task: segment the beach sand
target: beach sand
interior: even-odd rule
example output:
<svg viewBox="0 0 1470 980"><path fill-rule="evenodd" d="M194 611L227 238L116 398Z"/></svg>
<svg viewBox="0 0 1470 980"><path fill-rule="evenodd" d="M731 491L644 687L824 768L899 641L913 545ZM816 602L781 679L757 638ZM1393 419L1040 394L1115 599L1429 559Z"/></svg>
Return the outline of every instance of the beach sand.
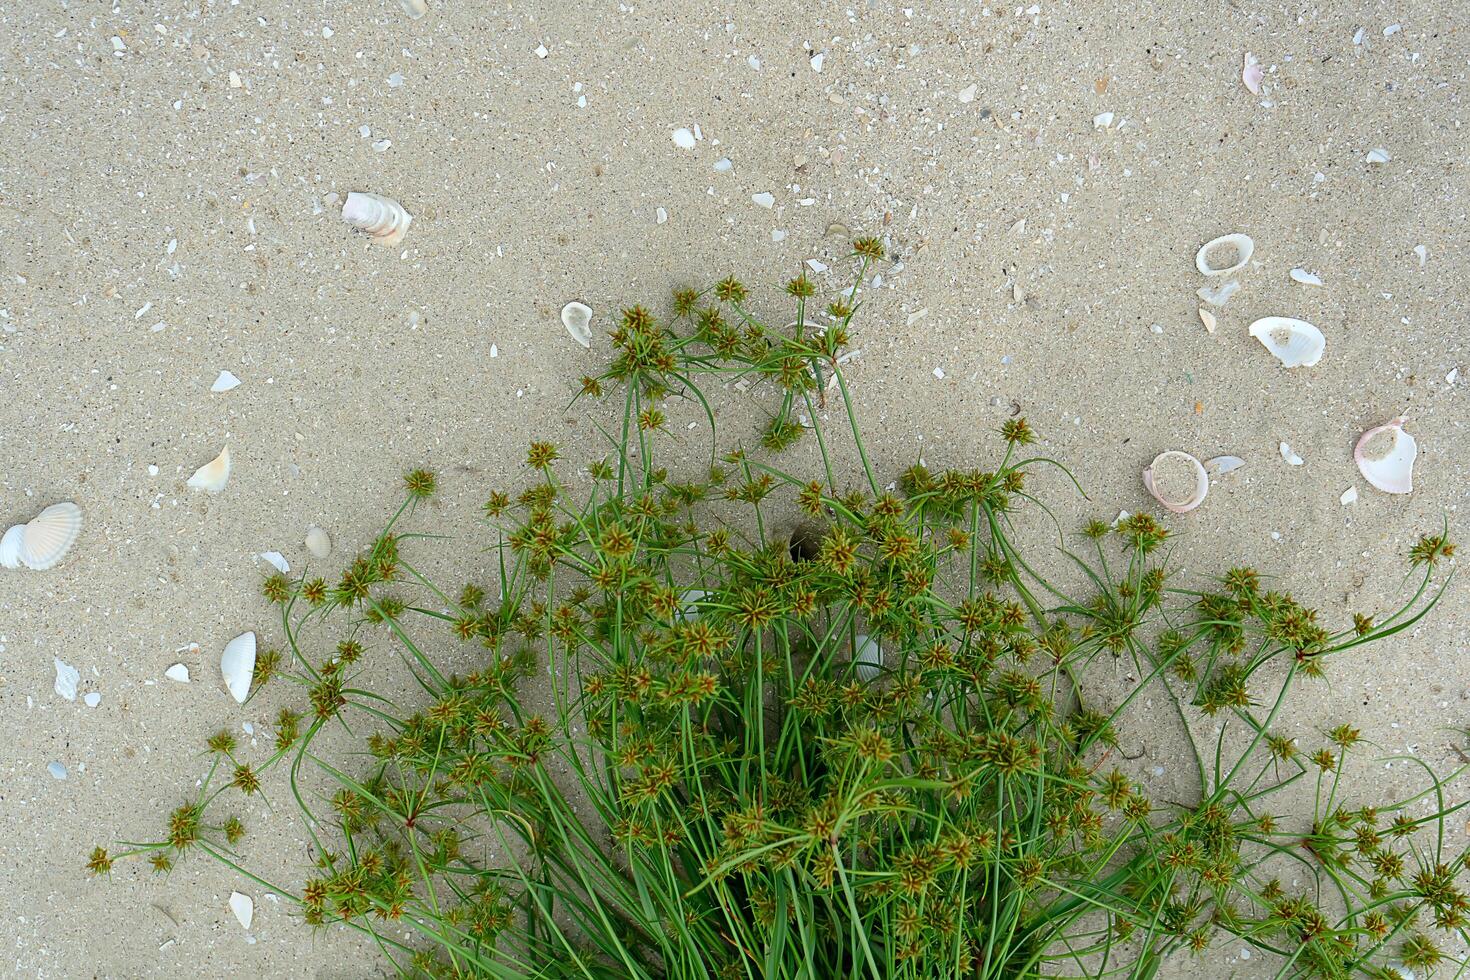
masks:
<svg viewBox="0 0 1470 980"><path fill-rule="evenodd" d="M1064 529L1151 506L1138 474L1163 449L1244 458L1176 528L1175 563L1189 583L1244 561L1288 584L1332 625L1403 601L1408 546L1446 521L1463 544L1470 479L1470 175L1465 6L1448 2L1286 4L890 4L437 3L417 22L381 3L0 3L0 520L8 527L65 498L84 508L87 526L72 554L51 572L0 571L0 927L7 935L0 973L26 977L370 977L384 973L371 944L341 929L313 934L253 881L198 856L162 880L135 862L98 881L81 867L92 844L153 838L203 774L202 739L227 727L263 758L282 690L239 707L218 682L222 644L248 628L279 644L274 612L257 594L271 549L303 566L308 525L329 529L340 561L368 541L399 501L398 474L416 464L437 469L442 490L424 525L462 537L445 548L443 567L485 568L475 516L490 488L516 485L526 440L551 437L575 460L599 452L585 407L566 408L579 378L602 367L606 335L588 352L570 341L556 312L572 298L590 304L605 331L620 304L664 305L670 288L736 274L754 286L754 304L785 320L779 286L805 263L826 297L844 287L849 266L831 223L883 237L892 255L864 290L848 374L875 467L892 476L914 461L982 467L999 452L998 426L1019 404L1049 454L1070 466L1089 498L1053 473L1033 484ZM1331 665L1328 681L1302 688L1281 726L1314 747L1323 727L1350 720L1386 754L1411 752L1443 771L1457 765L1454 730L1470 723L1470 595L1459 582L1435 615L1409 632ZM246 865L297 888L311 852L280 783L243 808ZM1391 497L1366 485L1351 461L1359 432L1401 415L1421 446L1412 495ZM1253 236L1256 253L1211 335L1198 320L1196 249L1237 230ZM1245 331L1261 315L1299 316L1321 327L1328 347L1317 367L1285 371ZM341 222L339 199L355 189L397 198L416 218L399 248L376 247ZM1411 766L1363 760L1351 783L1366 803L1417 786ZM1227 943L1200 959L1170 961L1167 976L1271 974ZM228 444L235 470L222 495L191 493L183 481ZM1181 763L1146 719L1135 732L1164 788ZM54 658L76 666L96 708L53 693ZM1056 532L1038 511L1027 518L1034 551L1055 555ZM232 889L255 897L255 921L244 931L226 904ZM1246 50L1266 69L1261 96L1240 83ZM210 393L221 369L242 379L236 390ZM1289 280L1295 266L1321 275L1320 289ZM162 677L178 661L194 673L188 686ZM675 145L673 131L698 129L692 150ZM1447 843L1470 843L1458 818Z"/></svg>

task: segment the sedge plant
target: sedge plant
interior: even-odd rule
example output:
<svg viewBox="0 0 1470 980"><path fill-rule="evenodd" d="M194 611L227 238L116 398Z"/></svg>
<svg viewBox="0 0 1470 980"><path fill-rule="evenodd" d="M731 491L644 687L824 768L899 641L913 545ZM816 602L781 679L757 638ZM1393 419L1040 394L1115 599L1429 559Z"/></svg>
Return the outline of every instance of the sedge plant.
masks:
<svg viewBox="0 0 1470 980"><path fill-rule="evenodd" d="M612 404L606 456L575 472L551 443L532 443L519 486L490 494L484 509L493 580L444 589L420 567L438 538L412 527L436 482L425 470L407 474L404 501L377 539L334 578L271 576L263 592L278 609L281 650L257 659L253 698L282 696L271 751L252 755L225 732L208 739L209 770L157 839L93 851L91 871L139 857L163 873L193 851L223 862L289 901L308 926L361 929L403 976L673 980L1147 977L1231 939L1255 949L1280 977L1424 977L1467 941L1465 858L1446 841L1447 783L1424 767L1424 791L1400 801L1347 801L1341 782L1363 738L1344 724L1307 746L1280 731L1290 692L1361 648L1413 627L1441 597L1454 547L1444 534L1422 538L1411 554L1413 593L1393 615L1334 627L1246 566L1200 588L1175 585L1167 554L1171 531L1148 513L1085 526L1066 551L1082 590L1049 582L1018 549L1015 515L1038 504L1027 489L1034 473L1061 465L1029 451L1035 434L1020 417L1003 424L992 469L910 467L886 484L866 452L842 366L856 305L845 297L814 313L814 285L802 275L786 285L796 317L780 330L754 313L740 281L676 293L664 318L636 305L622 312L611 364L578 395ZM317 860L295 887L252 874L230 799L274 786L298 805ZM757 439L674 473L669 405L676 399L717 420L708 392L745 387L766 413ZM1184 799L1151 799L1119 748L1123 715L1148 697L1179 732L1167 763L1191 774ZM1089 676L1122 660L1137 679L1123 697L1090 696ZM368 657L401 659L403 686L383 691L363 686ZM854 243L858 282L882 252L871 238ZM804 441L811 473L783 462ZM450 673L445 661L470 652L475 669Z"/></svg>

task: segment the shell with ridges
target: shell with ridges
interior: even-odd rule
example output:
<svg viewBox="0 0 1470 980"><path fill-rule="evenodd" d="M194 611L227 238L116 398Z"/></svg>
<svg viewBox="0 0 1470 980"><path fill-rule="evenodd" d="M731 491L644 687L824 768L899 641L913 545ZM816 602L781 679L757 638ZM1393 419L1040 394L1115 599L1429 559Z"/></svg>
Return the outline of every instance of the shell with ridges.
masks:
<svg viewBox="0 0 1470 980"><path fill-rule="evenodd" d="M16 525L9 528L0 539L0 566L10 569L16 569L20 567L20 550L21 542L24 532L24 525Z"/></svg>
<svg viewBox="0 0 1470 980"><path fill-rule="evenodd" d="M1288 317L1270 316L1258 319L1251 324L1248 332L1287 368L1315 366L1320 360L1325 348L1325 338L1319 329L1306 321Z"/></svg>
<svg viewBox="0 0 1470 980"><path fill-rule="evenodd" d="M866 681L874 680L880 675L882 664L882 650L877 640L865 634L857 634L855 638L853 662L859 679Z"/></svg>
<svg viewBox="0 0 1470 980"><path fill-rule="evenodd" d="M243 704L249 695L256 658L256 638L254 632L246 632L236 637L227 643L221 656L220 667L222 676L231 695L237 702Z"/></svg>
<svg viewBox="0 0 1470 980"><path fill-rule="evenodd" d="M375 194L350 191L343 205L342 218L347 223L371 236L376 243L389 247L396 246L402 239L414 217L395 200Z"/></svg>
<svg viewBox="0 0 1470 980"><path fill-rule="evenodd" d="M1412 492L1412 473L1417 454L1417 444L1413 437L1402 428L1407 419L1398 418L1365 431L1356 444L1354 451L1355 462L1365 479L1376 488L1390 494L1406 494ZM1385 451L1371 451L1370 443L1378 436L1387 432L1392 439Z"/></svg>
<svg viewBox="0 0 1470 980"><path fill-rule="evenodd" d="M1240 233L1232 233L1214 239L1202 246L1197 253L1196 264L1198 271L1203 275L1211 277L1229 275L1245 267L1253 254L1254 244L1250 236ZM1233 265L1216 267L1210 263L1209 256L1215 249L1230 247L1236 248L1237 258Z"/></svg>
<svg viewBox="0 0 1470 980"><path fill-rule="evenodd" d="M1143 472L1142 477L1146 489L1162 505L1171 512L1181 514L1191 511L1200 505L1206 497L1209 487L1209 476L1203 464L1190 454L1180 451L1168 451L1157 455ZM1195 482L1193 492L1182 498L1166 496L1162 488L1155 483L1154 470L1162 465L1186 464L1192 469Z"/></svg>
<svg viewBox="0 0 1470 980"><path fill-rule="evenodd" d="M22 526L17 557L22 564L33 570L47 570L59 563L76 541L81 531L83 520L81 509L73 502L61 502L47 507L34 519Z"/></svg>

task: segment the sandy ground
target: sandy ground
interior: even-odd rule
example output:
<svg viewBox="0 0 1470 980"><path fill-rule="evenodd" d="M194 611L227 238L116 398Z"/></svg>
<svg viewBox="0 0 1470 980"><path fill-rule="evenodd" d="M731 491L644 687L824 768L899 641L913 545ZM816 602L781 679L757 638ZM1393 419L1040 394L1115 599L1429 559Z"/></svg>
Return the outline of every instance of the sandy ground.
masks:
<svg viewBox="0 0 1470 980"><path fill-rule="evenodd" d="M267 722L279 699L238 707L217 682L216 655L229 636L270 622L256 589L271 548L301 563L307 525L329 528L342 555L363 544L397 498L396 475L421 462L442 472L438 528L468 534L486 489L514 483L525 440L549 436L591 455L590 427L563 409L576 379L600 361L568 340L555 311L577 297L606 319L619 302L660 302L671 286L740 274L774 310L779 282L816 258L824 291L840 289L834 222L884 236L895 258L867 288L850 375L876 464L892 474L911 461L982 463L998 446L993 430L1016 402L1092 495L1083 502L1056 477L1038 485L1065 525L1148 505L1137 474L1163 448L1246 459L1180 527L1179 566L1198 577L1244 559L1287 580L1335 623L1354 610L1383 614L1402 597L1402 556L1417 534L1447 521L1463 540L1470 475L1470 261L1467 49L1470 9L1453 2L1046 4L1022 8L949 3L441 3L412 23L394 2L38 2L0 2L0 517L6 527L60 498L81 503L87 530L65 564L49 573L0 572L0 973L28 977L363 977L379 973L369 949L345 933L313 935L241 878L200 858L161 881L130 865L101 883L80 868L92 843L152 836L201 772L200 740L214 729ZM1288 726L1307 740L1327 722L1354 720L1386 752L1408 750L1448 767L1453 729L1467 724L1470 586L1460 585L1431 622L1338 668L1295 707ZM1392 498L1364 484L1350 460L1358 432L1402 414L1422 446L1413 495ZM1230 230L1254 236L1255 260L1210 336L1196 317L1194 250ZM306 844L285 798L245 809L253 865L297 884ZM395 196L417 216L400 250L374 247L342 225L331 197L356 189ZM1328 351L1318 367L1286 373L1245 332L1253 318L1302 316L1324 329ZM228 443L235 475L218 498L189 492L183 480ZM96 708L53 693L53 657L76 665ZM257 895L255 924L242 931L225 904L232 887ZM1264 94L1253 98L1239 82L1246 49L1266 67ZM1407 787L1378 763L1361 770L1364 794ZM1208 969L1245 978L1261 966L1216 949ZM178 659L196 674L187 687L162 679ZM1291 283L1294 266L1320 273L1322 289ZM209 389L224 368L244 382L224 395ZM670 140L677 127L699 128L692 151ZM1288 467L1277 451L1285 440L1306 462Z"/></svg>

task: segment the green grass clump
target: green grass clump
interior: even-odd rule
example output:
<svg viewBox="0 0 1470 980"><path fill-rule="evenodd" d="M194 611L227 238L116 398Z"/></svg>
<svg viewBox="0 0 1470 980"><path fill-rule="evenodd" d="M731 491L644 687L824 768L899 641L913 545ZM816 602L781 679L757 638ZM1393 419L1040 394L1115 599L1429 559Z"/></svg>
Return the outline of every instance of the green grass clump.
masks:
<svg viewBox="0 0 1470 980"><path fill-rule="evenodd" d="M1027 451L1035 436L1022 418L1005 423L993 470L908 468L886 491L864 449L839 360L855 308L840 300L814 318L805 277L788 283L796 320L781 331L755 317L739 281L676 294L667 321L638 306L623 311L608 371L582 380L584 395L622 400L606 456L572 479L555 445L532 443L521 485L487 499L495 580L444 592L417 564L435 538L403 528L436 485L428 471L408 474L405 501L380 537L335 579L270 580L287 656L264 656L256 681L283 680L298 696L278 714L273 752L253 762L227 733L210 739L211 767L199 793L173 813L163 840L125 846L164 872L192 849L241 869L239 820L215 818L230 793L261 793L283 769L318 858L299 888L253 879L291 900L309 925L343 924L370 933L403 976L522 978L924 978L1149 977L1170 956L1190 957L1231 936L1265 954L1283 976L1396 977L1433 971L1443 945L1467 941L1464 855L1448 852L1444 783L1426 768L1423 794L1372 808L1345 802L1338 785L1362 738L1345 724L1306 746L1280 732L1288 692L1361 646L1411 628L1442 596L1432 579L1454 546L1442 536L1422 539L1411 556L1418 586L1404 606L1379 624L1360 617L1340 631L1247 567L1229 570L1204 592L1172 585L1165 526L1147 513L1083 528L1069 557L1088 593L1077 597L1043 578L1017 549L1013 514L1037 506L1026 489L1036 471L1061 466ZM662 462L679 452L670 413L693 403L714 426L716 413L700 386L741 381L776 394L751 448L710 457L677 478ZM1163 762L1189 774L1181 799L1149 799L1119 747L1122 718L1149 700L1173 739ZM370 656L396 652L414 681L406 690L366 689ZM1121 661L1138 681L1108 701L1089 696L1088 677ZM810 439L812 473L791 473L770 455ZM857 243L858 280L882 251L872 240ZM358 752L320 749L341 728ZM99 847L88 866L105 873L115 858ZM448 660L474 661L469 673L446 673ZM858 485L839 485L848 462Z"/></svg>

